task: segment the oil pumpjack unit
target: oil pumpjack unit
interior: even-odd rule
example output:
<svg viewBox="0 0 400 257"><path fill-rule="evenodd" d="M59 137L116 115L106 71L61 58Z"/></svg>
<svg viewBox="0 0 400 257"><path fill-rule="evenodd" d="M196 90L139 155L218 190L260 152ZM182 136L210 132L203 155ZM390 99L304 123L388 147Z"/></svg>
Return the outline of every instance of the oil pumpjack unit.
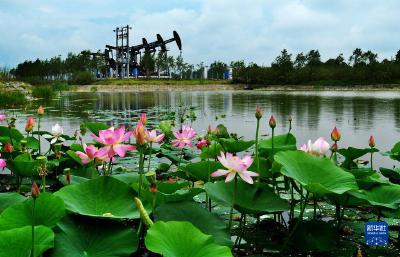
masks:
<svg viewBox="0 0 400 257"><path fill-rule="evenodd" d="M92 53L93 56L104 56L107 67L107 76L111 77L115 76L120 78L137 77L143 71L143 67L140 66L142 55L142 53L148 53L154 55L157 50L166 55L168 50L166 45L175 41L179 50L182 51L182 43L179 34L175 31L173 31L173 37L165 41L160 34L157 34L157 40L149 43L145 38L142 38L142 43L138 45L130 46L129 41L130 37L129 33L132 28L128 24L127 26L119 27L113 30L115 33L115 46L107 45L105 47L104 53Z"/></svg>

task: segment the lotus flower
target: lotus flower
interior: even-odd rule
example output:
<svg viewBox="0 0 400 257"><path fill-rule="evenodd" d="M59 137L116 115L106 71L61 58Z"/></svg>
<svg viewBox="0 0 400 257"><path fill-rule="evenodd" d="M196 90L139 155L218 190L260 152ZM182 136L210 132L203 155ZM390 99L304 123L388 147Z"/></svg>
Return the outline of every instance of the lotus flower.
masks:
<svg viewBox="0 0 400 257"><path fill-rule="evenodd" d="M40 191L37 185L34 181L32 181L31 192L32 197L35 199L39 197L40 193Z"/></svg>
<svg viewBox="0 0 400 257"><path fill-rule="evenodd" d="M80 158L82 163L85 164L87 164L94 160L97 156L96 155L98 151L98 148L93 145L86 146L88 145L84 144L83 147L85 152L77 151L76 153L79 157Z"/></svg>
<svg viewBox="0 0 400 257"><path fill-rule="evenodd" d="M142 113L140 119L140 121L138 122L140 122L144 125L148 124L147 123L147 114L146 113Z"/></svg>
<svg viewBox="0 0 400 257"><path fill-rule="evenodd" d="M204 146L205 148L208 144L207 140L203 138L196 143L196 146L200 151Z"/></svg>
<svg viewBox="0 0 400 257"><path fill-rule="evenodd" d="M7 165L5 160L4 159L0 159L0 168L2 168L2 169L6 167ZM1 158L1 153L0 156Z"/></svg>
<svg viewBox="0 0 400 257"><path fill-rule="evenodd" d="M125 156L127 151L131 151L136 149L134 145L121 144L124 142L128 141L133 132L129 132L125 133L125 129L126 128L122 127L115 129L112 127L106 130L99 130L99 136L93 135L92 136L94 139L105 146L99 149L96 156L102 157L107 154L109 158L115 157L115 153L121 157Z"/></svg>
<svg viewBox="0 0 400 257"><path fill-rule="evenodd" d="M375 147L375 140L373 136L371 135L368 142L370 147L372 148Z"/></svg>
<svg viewBox="0 0 400 257"><path fill-rule="evenodd" d="M338 129L336 128L338 127L334 127L334 128L331 133L331 137L332 141L336 141L334 142L340 141L341 135Z"/></svg>
<svg viewBox="0 0 400 257"><path fill-rule="evenodd" d="M5 143L3 146L4 151L7 153L12 153L14 149L13 145L10 143Z"/></svg>
<svg viewBox="0 0 400 257"><path fill-rule="evenodd" d="M133 131L133 134L136 140L136 144L141 145L145 143L145 141L146 131L144 126L142 122L140 120Z"/></svg>
<svg viewBox="0 0 400 257"><path fill-rule="evenodd" d="M261 119L262 117L262 111L260 106L258 105L257 104L256 109L255 116L257 120Z"/></svg>
<svg viewBox="0 0 400 257"><path fill-rule="evenodd" d="M151 130L153 131L148 132L150 131L145 131L145 140L149 143L157 143L161 142L164 138L164 134L161 134L157 136L156 130Z"/></svg>
<svg viewBox="0 0 400 257"><path fill-rule="evenodd" d="M187 146L193 146L192 138L196 136L196 131L190 127L184 125L181 132L174 132L173 135L177 138L174 140L172 140L172 145L175 147L181 148L185 148Z"/></svg>
<svg viewBox="0 0 400 257"><path fill-rule="evenodd" d="M39 115L43 115L45 111L42 105L40 105L37 111L38 116Z"/></svg>
<svg viewBox="0 0 400 257"><path fill-rule="evenodd" d="M237 174L246 182L253 185L253 179L251 178L259 174L254 172L246 170L250 167L251 163L252 165L253 159L249 156L245 156L242 160L238 156L234 156L230 153L225 153L227 154L221 153L221 156L218 156L218 159L223 166L229 170L218 169L210 175L214 177L221 176L226 176L225 182L229 182L233 180Z"/></svg>
<svg viewBox="0 0 400 257"><path fill-rule="evenodd" d="M6 115L2 114L0 114L0 122L4 121L6 119Z"/></svg>
<svg viewBox="0 0 400 257"><path fill-rule="evenodd" d="M35 124L35 119L31 116L30 116L27 121L25 128L26 133L27 132L31 132Z"/></svg>
<svg viewBox="0 0 400 257"><path fill-rule="evenodd" d="M307 145L303 144L299 149L307 153L317 156L322 156L326 154L329 151L330 147L329 143L325 141L323 137L319 137L313 144L310 139Z"/></svg>
<svg viewBox="0 0 400 257"><path fill-rule="evenodd" d="M272 114L269 121L269 125L273 130L276 126L276 121L273 115Z"/></svg>

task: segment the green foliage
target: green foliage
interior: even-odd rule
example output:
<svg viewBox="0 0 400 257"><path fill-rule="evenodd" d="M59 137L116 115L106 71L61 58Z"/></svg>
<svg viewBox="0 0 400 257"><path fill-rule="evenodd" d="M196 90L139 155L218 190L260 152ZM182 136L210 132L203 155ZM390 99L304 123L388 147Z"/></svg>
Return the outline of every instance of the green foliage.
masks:
<svg viewBox="0 0 400 257"><path fill-rule="evenodd" d="M280 152L275 155L275 161L279 163L284 167L281 170L282 174L288 177L295 179L309 191L316 194L321 195L332 193L341 194L350 190L354 190L358 189L355 178L353 175L343 170L335 165L329 159L314 157L302 151L283 151L285 152Z"/></svg>
<svg viewBox="0 0 400 257"><path fill-rule="evenodd" d="M30 256L32 244L31 226L26 226L26 227L10 229L11 230L0 231L0 250L0 257L26 257ZM35 246L34 257L41 256L45 251L54 247L54 235L53 231L49 228L44 226L35 226L34 230L35 232Z"/></svg>
<svg viewBox="0 0 400 257"><path fill-rule="evenodd" d="M243 213L258 214L282 212L288 210L289 208L288 202L282 199L273 192L272 189L265 185L256 186L248 184L239 180L238 185L237 198L235 202L234 208ZM212 200L224 206L228 207L232 206L232 198L234 190L234 182L226 183L223 181L219 181L214 183L209 182L205 184L205 189Z"/></svg>
<svg viewBox="0 0 400 257"><path fill-rule="evenodd" d="M34 221L35 226L42 225L49 227L54 227L57 223L65 214L65 210L64 203L62 199L49 193L42 193L36 200L35 206ZM2 212L0 216L0 231L5 230L33 225L33 198L29 198L22 203L13 205L9 207Z"/></svg>
<svg viewBox="0 0 400 257"><path fill-rule="evenodd" d="M25 105L26 103L26 97L22 92L18 91L1 91L0 89L0 97L1 101L0 102L0 106L10 107L15 106Z"/></svg>
<svg viewBox="0 0 400 257"><path fill-rule="evenodd" d="M23 196L19 194L14 192L9 192L11 193L0 193L0 213L1 213L8 207L12 205L20 203L26 200L27 199Z"/></svg>
<svg viewBox="0 0 400 257"><path fill-rule="evenodd" d="M58 228L55 239L55 247L49 256L54 257L68 257L72 256L77 257L128 257L137 250L138 244L138 240L137 235L133 229L124 226L116 222L104 221L97 219L84 219L81 217L67 217L58 224Z"/></svg>
<svg viewBox="0 0 400 257"><path fill-rule="evenodd" d="M77 184L65 187L56 192L55 195L60 197L64 200L67 210L80 215L109 219L133 219L139 217L139 213L133 203L134 191L126 184L112 177L100 177Z"/></svg>
<svg viewBox="0 0 400 257"><path fill-rule="evenodd" d="M228 247L215 244L212 236L206 235L190 223L188 222L168 221L170 222L157 221L148 231L145 240L145 244L148 249L153 252L158 253L166 257L213 257L217 256L222 257L233 257Z"/></svg>
<svg viewBox="0 0 400 257"><path fill-rule="evenodd" d="M86 85L91 84L94 80L94 78L91 72L87 71L80 71L73 73L72 79L70 83L72 84L79 85Z"/></svg>
<svg viewBox="0 0 400 257"><path fill-rule="evenodd" d="M32 89L32 95L34 98L51 99L55 96L55 93L54 88L50 85L46 86L33 86Z"/></svg>

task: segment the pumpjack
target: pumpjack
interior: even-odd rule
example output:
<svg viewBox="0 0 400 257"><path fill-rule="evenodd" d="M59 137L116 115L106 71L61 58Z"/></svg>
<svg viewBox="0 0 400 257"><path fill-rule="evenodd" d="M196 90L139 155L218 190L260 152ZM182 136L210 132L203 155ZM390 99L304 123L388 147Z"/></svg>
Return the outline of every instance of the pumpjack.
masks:
<svg viewBox="0 0 400 257"><path fill-rule="evenodd" d="M120 78L136 77L144 70L140 65L142 57L142 53L149 53L153 55L158 51L159 51L166 56L168 51L167 44L174 42L176 42L178 49L182 52L182 43L179 34L175 31L173 31L173 37L165 41L160 34L156 35L157 40L149 43L146 38L142 38L142 44L131 46L129 44L129 32L132 28L128 25L123 27L117 27L114 31L116 35L115 46L110 45L106 45L103 53L92 53L92 55L98 57L103 56L107 67L108 72L107 76L109 77L116 76Z"/></svg>

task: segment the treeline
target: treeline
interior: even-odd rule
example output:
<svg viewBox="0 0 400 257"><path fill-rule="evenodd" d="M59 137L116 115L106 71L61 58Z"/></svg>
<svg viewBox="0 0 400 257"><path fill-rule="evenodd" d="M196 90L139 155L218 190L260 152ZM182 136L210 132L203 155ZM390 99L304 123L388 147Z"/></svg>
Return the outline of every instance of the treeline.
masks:
<svg viewBox="0 0 400 257"><path fill-rule="evenodd" d="M369 50L364 52L359 47L353 51L351 56L347 59L341 54L324 62L321 60L321 56L318 50L312 50L305 54L301 52L295 56L289 53L286 49L282 50L280 55L276 57L271 66L260 66L254 63L246 65L244 61L238 61L230 63L233 70L233 82L238 83L242 83L266 85L305 84L338 85L361 84L375 84L400 83L400 49L391 60L385 59L381 61L378 60L378 55Z"/></svg>
<svg viewBox="0 0 400 257"><path fill-rule="evenodd" d="M97 70L105 72L106 66L104 58L96 55L92 55L90 51L86 50L78 54L68 53L67 57L64 59L58 56L43 60L37 59L33 61L28 60L22 63L18 64L16 68L10 71L16 77L14 78L29 82L33 84L40 84L49 81L63 81L91 82L95 76L94 72Z"/></svg>

